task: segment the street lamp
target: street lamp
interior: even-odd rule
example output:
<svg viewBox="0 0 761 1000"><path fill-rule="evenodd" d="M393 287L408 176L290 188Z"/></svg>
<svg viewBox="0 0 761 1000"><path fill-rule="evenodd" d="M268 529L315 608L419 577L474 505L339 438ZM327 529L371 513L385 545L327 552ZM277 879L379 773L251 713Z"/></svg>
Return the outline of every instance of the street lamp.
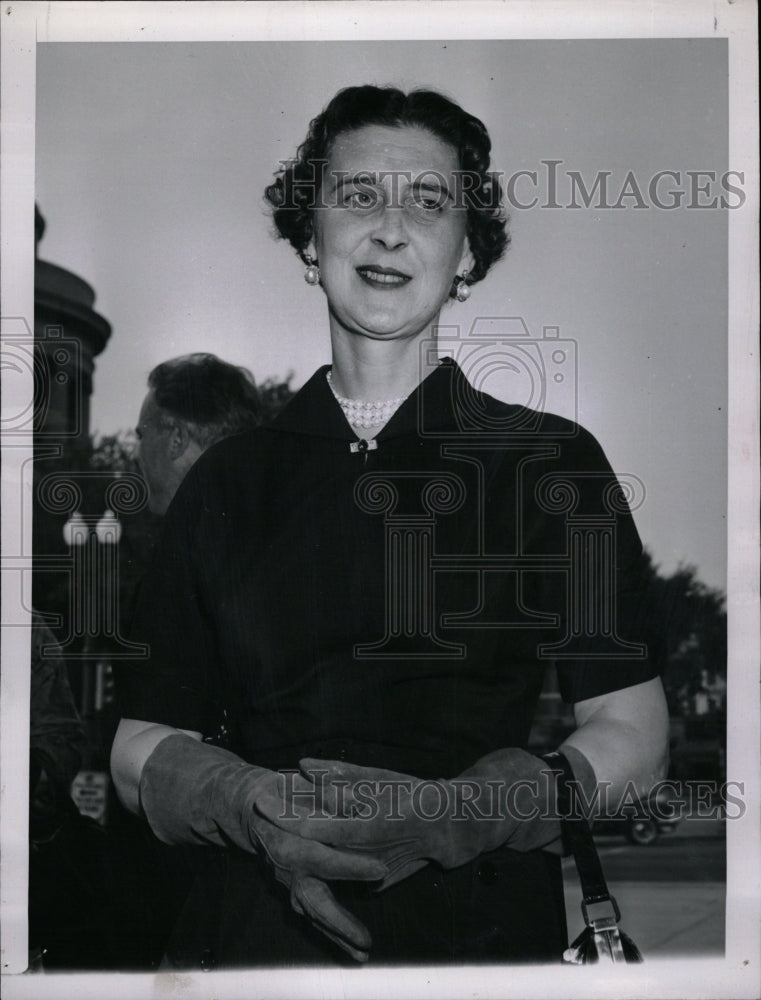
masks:
<svg viewBox="0 0 761 1000"><path fill-rule="evenodd" d="M71 549L73 560L71 582L71 616L73 637L84 640L84 647L80 653L82 659L96 659L94 678L86 671L83 679L82 708L83 715L89 715L91 708L96 712L102 709L110 664L105 661L101 641L118 637L119 602L118 563L116 548L122 536L122 525L112 509L107 508L100 518L84 518L79 511L74 511L63 527L63 539ZM89 704L94 681L93 705Z"/></svg>
<svg viewBox="0 0 761 1000"><path fill-rule="evenodd" d="M89 531L79 511L74 511L68 521L64 524L63 533L64 540L69 547L83 545L87 542Z"/></svg>
<svg viewBox="0 0 761 1000"><path fill-rule="evenodd" d="M119 614L119 595L118 562L116 554L116 547L120 541L123 527L112 509L107 508L102 516L96 523L94 533L98 543L98 564L101 568L100 592L95 596L99 603L101 631L104 636L113 637L118 634ZM106 671L110 674L110 664L105 664L99 661L96 668L95 711L102 709Z"/></svg>
<svg viewBox="0 0 761 1000"><path fill-rule="evenodd" d="M122 533L122 526L115 514L111 509L106 509L103 515L97 523L95 527L95 534L99 542L103 544L117 544L120 542Z"/></svg>
<svg viewBox="0 0 761 1000"><path fill-rule="evenodd" d="M89 590L87 578L87 547L90 531L89 527L79 511L74 511L63 527L63 539L72 551L72 564L70 572L70 636L64 646L68 646L72 640L87 635L87 622L89 618Z"/></svg>
<svg viewBox="0 0 761 1000"><path fill-rule="evenodd" d="M78 656L86 662L82 663L80 709L88 730L89 744L84 766L73 783L72 794L80 811L102 823L106 822L108 775L104 758L103 710L107 703L112 667L102 641L116 635L118 628L118 560L116 550L122 534L122 526L112 509L108 507L99 518L83 517L79 511L74 511L63 527L63 537L72 552L71 583L72 637L85 640Z"/></svg>

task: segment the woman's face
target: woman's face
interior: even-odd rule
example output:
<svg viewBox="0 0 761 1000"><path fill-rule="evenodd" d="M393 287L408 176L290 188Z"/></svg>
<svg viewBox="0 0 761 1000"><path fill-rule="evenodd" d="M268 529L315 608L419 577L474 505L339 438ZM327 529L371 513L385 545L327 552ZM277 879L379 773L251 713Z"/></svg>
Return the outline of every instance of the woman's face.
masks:
<svg viewBox="0 0 761 1000"><path fill-rule="evenodd" d="M430 327L447 298L454 276L470 263L466 237L466 209L457 205L457 153L450 145L418 127L391 127L371 125L337 136L324 177L321 206L314 213L313 253L319 264L322 285L328 298L332 333L340 331L379 340L411 337Z"/></svg>

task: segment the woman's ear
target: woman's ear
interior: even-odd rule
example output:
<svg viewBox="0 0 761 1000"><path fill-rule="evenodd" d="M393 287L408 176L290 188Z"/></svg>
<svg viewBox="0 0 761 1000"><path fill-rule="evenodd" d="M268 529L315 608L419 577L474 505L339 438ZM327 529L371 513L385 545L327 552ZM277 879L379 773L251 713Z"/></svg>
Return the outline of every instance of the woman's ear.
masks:
<svg viewBox="0 0 761 1000"><path fill-rule="evenodd" d="M475 264L475 259L470 247L469 241L466 236L463 252L458 267L457 274L461 275L465 272L471 273Z"/></svg>

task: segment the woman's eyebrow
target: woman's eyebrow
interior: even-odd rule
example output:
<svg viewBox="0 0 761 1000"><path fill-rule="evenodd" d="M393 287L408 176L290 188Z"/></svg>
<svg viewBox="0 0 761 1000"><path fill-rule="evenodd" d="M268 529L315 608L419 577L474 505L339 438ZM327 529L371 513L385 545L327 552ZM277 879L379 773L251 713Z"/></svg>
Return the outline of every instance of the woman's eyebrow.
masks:
<svg viewBox="0 0 761 1000"><path fill-rule="evenodd" d="M429 192L439 196L443 195L450 201L454 200L446 181L442 178L440 182L433 183L422 180L417 182L414 182L412 186L415 191Z"/></svg>
<svg viewBox="0 0 761 1000"><path fill-rule="evenodd" d="M378 185L378 175L364 169L353 174L343 171L332 171L331 174L335 182L331 185L330 190L337 193L341 191L345 186L360 183L365 184Z"/></svg>

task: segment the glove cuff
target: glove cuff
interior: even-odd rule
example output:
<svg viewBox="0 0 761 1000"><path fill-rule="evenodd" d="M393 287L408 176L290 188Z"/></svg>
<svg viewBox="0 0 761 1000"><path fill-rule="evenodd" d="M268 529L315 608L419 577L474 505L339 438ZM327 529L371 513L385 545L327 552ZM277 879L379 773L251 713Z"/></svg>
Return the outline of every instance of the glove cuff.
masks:
<svg viewBox="0 0 761 1000"><path fill-rule="evenodd" d="M257 789L257 781L272 772L250 765L229 751L200 742L180 732L167 737L158 744L145 763L139 785L140 804L151 829L160 840L168 844L228 846L232 844L248 851L255 849L255 842L250 826Z"/></svg>
<svg viewBox="0 0 761 1000"><path fill-rule="evenodd" d="M499 807L506 820L507 834L502 842L512 849L522 852L543 849L558 854L563 854L560 819L556 803L556 779L551 762L518 749L508 748L488 755L477 762L461 778L474 779L485 788L495 782L501 790ZM563 751L572 767L579 786L580 795L588 802L593 802L596 789L595 774L585 756L573 747L564 747ZM497 839L487 825L484 829L487 839L492 843Z"/></svg>

